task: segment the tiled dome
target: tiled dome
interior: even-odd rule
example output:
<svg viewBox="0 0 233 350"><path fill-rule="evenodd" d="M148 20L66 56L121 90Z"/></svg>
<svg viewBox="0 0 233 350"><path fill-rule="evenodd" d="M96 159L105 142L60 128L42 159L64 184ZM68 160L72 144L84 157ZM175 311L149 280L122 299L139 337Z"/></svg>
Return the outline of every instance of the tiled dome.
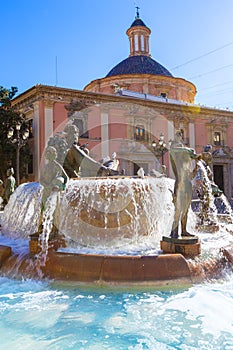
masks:
<svg viewBox="0 0 233 350"><path fill-rule="evenodd" d="M139 56L131 56L117 64L106 76L106 77L117 76L115 75L134 74L146 74L161 75L165 76L172 77L172 75L167 69L157 62L151 58L152 57L141 55L137 55Z"/></svg>
<svg viewBox="0 0 233 350"><path fill-rule="evenodd" d="M145 23L139 18L136 18L132 24L131 27L139 26L143 26L146 27Z"/></svg>

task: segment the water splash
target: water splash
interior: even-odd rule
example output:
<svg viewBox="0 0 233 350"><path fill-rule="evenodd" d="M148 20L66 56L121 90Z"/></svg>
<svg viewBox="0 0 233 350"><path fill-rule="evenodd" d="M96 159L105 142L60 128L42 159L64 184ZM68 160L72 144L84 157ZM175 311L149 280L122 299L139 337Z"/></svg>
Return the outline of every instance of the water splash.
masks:
<svg viewBox="0 0 233 350"><path fill-rule="evenodd" d="M39 236L38 242L41 249L41 250L37 256L39 263L39 267L45 266L48 251L49 247L49 242L50 236L53 230L54 222L56 214L56 210L58 205L59 197L59 192L57 191L53 191L48 198L45 205L45 209L43 213L42 222L42 231Z"/></svg>
<svg viewBox="0 0 233 350"><path fill-rule="evenodd" d="M225 208L224 210L224 214L226 215L225 219L231 223L233 223L233 211L231 206L227 198L224 194L222 194L219 199L220 199L223 204L224 208Z"/></svg>
<svg viewBox="0 0 233 350"><path fill-rule="evenodd" d="M40 212L42 193L43 187L38 183L32 182L34 183L29 183L21 184L14 192L11 196L9 201L4 210L2 217L2 225L1 230L3 234L8 235L15 238L28 238L30 234L37 232L40 216Z"/></svg>
<svg viewBox="0 0 233 350"><path fill-rule="evenodd" d="M123 177L125 178L109 178L70 180L67 185L67 189L61 195L59 222L57 227L60 234L65 236L71 247L82 247L91 248L96 251L103 249L115 251L124 248L125 252L129 250L140 251L159 249L159 243L162 236L169 234L172 223L174 209L172 204L173 180L164 178L153 178L147 177L143 179ZM19 238L27 238L37 232L40 219L42 191L43 187L39 183L23 184L17 188L4 211L2 233L10 237ZM40 238L42 249L45 253L48 248L48 241L56 205L56 193L50 198L43 216L43 231Z"/></svg>
<svg viewBox="0 0 233 350"><path fill-rule="evenodd" d="M158 246L162 235L168 234L171 226L173 217L172 194L173 180L165 179L146 178L142 179L134 178L125 178L111 179L107 179L89 179L73 180L68 183L67 190L64 194L61 203L61 213L60 232L78 245L96 248L94 249L110 248L115 249L120 247L140 244L141 241L153 243L154 246Z"/></svg>
<svg viewBox="0 0 233 350"><path fill-rule="evenodd" d="M208 283L184 289L162 290L134 290L130 289L118 290L91 288L57 282L50 284L46 281L0 279L0 296L1 318L0 323L1 349L66 349L70 348L87 350L106 349L191 349L228 349L232 349L233 339L233 287L232 275L230 280L223 283Z"/></svg>
<svg viewBox="0 0 233 350"><path fill-rule="evenodd" d="M172 224L174 212L172 197L174 183L172 179L147 177L143 178L119 178L70 180L65 191L61 193L60 210L60 221L57 227L59 234L65 235L68 245L65 251L90 254L126 255L154 255L160 253L160 241L163 236L169 236ZM21 238L28 239L29 235L38 231L38 227L41 208L42 186L37 183L21 185L12 196L4 214L3 225L4 237L8 236L17 239ZM233 244L232 225L225 224L220 227L219 232L209 234L205 232L196 232L202 244L202 255L196 259L196 264L202 264L205 260L212 259L214 267L219 258L219 249L229 244ZM43 218L43 229L39 239L41 246L41 252L38 258L38 268L45 264L50 235L54 221L54 214L57 204L57 193L53 192L49 198ZM188 221L188 228L190 232L195 232L196 219L194 213L190 209Z"/></svg>
<svg viewBox="0 0 233 350"><path fill-rule="evenodd" d="M204 216L204 221L211 222L214 224L217 224L218 222L217 214L217 209L215 205L213 193L212 195L212 183L209 178L208 175L207 170L205 166L202 161L198 161L198 165L201 169L203 176L203 188L204 186L203 192L207 191L206 195L207 197L205 200L204 207L202 211L206 211L207 218L205 217ZM204 195L205 197L205 192Z"/></svg>

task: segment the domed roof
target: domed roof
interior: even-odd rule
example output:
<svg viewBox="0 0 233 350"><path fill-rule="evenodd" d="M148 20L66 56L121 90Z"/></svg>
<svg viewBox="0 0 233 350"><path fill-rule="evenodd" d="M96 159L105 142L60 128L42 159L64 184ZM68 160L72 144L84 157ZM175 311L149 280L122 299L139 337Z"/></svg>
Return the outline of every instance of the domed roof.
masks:
<svg viewBox="0 0 233 350"><path fill-rule="evenodd" d="M115 75L134 74L146 74L161 75L165 76L172 77L172 75L167 69L157 62L150 57L148 56L140 55L136 55L138 56L130 56L115 66L106 76L106 77L117 76Z"/></svg>
<svg viewBox="0 0 233 350"><path fill-rule="evenodd" d="M131 27L139 26L143 26L146 27L145 23L139 18L137 16L136 18L132 24Z"/></svg>

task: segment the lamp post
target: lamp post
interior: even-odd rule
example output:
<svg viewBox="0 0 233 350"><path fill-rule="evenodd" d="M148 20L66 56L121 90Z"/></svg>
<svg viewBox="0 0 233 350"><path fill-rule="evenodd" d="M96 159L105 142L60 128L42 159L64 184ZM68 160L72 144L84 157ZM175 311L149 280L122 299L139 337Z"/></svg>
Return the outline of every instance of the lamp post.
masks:
<svg viewBox="0 0 233 350"><path fill-rule="evenodd" d="M7 135L7 137L10 143L14 145L16 149L16 183L18 187L20 181L19 174L19 161L20 149L25 145L27 141L29 136L29 132L28 128L23 130L21 130L21 128L22 124L19 122L17 122L15 126L15 128L11 127L9 129Z"/></svg>
<svg viewBox="0 0 233 350"><path fill-rule="evenodd" d="M164 164L164 155L168 150L168 149L164 140L164 135L165 134L161 133L159 138L158 141L153 140L152 142L152 146L155 154L157 157L161 157L162 163L163 166Z"/></svg>

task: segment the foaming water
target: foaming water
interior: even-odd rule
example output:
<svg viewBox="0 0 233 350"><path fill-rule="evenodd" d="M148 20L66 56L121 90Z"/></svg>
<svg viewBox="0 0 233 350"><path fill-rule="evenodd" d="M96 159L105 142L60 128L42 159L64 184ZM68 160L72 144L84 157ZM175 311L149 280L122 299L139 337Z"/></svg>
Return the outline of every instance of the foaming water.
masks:
<svg viewBox="0 0 233 350"><path fill-rule="evenodd" d="M232 349L233 339L233 279L231 275L224 282L199 285L194 286L188 289L176 290L139 290L92 288L55 283L50 283L30 280L20 281L0 277L0 321L1 349L23 350L32 349L69 349L96 350L103 349L132 350L147 349L151 350L164 349L210 349L217 350Z"/></svg>
<svg viewBox="0 0 233 350"><path fill-rule="evenodd" d="M224 256L222 252L223 249L233 245L233 225L227 223L223 224L219 223L219 228L217 232L204 232L198 231L197 235L201 243L201 254L192 259L188 259L188 263L191 271L193 282L210 280L214 278L225 278L226 274L226 270L228 267L228 263Z"/></svg>
<svg viewBox="0 0 233 350"><path fill-rule="evenodd" d="M67 250L71 252L86 253L117 254L117 255L134 254L148 255L158 253L160 249L160 241L163 235L169 237L173 218L174 208L172 201L172 196L174 181L166 178L153 178L149 177L143 178L119 178L70 180L67 187L66 191L61 193L60 208L60 216L59 233L66 237L68 246ZM18 187L11 197L9 202L4 211L2 219L2 232L5 237L20 239L28 239L29 235L37 232L40 215L41 200L43 187L38 183L27 183ZM218 254L220 248L232 243L233 225L229 223L219 224L219 232L212 233L195 231L196 216L190 209L188 220L188 230L197 234L201 241L202 249L201 259ZM53 215L57 202L57 193L53 192L48 200L48 205L43 217L43 230L40 239L43 250L46 254L48 244L49 235L53 222Z"/></svg>
<svg viewBox="0 0 233 350"><path fill-rule="evenodd" d="M40 212L42 193L43 187L38 183L26 183L19 186L14 192L11 196L9 201L4 210L2 217L2 225L1 229L4 234L11 237L20 238L28 238L30 234L37 232L40 216Z"/></svg>
<svg viewBox="0 0 233 350"><path fill-rule="evenodd" d="M40 276L40 267L45 265L50 233L54 224L54 212L60 210L60 221L58 229L59 234L66 236L67 248L60 248L59 251L83 254L126 255L157 255L161 253L160 242L162 236L169 236L172 224L174 209L172 202L172 196L174 181L170 179L149 177L143 178L119 178L70 180L66 190L61 193L61 200L59 200L58 192L51 192L43 217L43 229L39 239L41 251L37 256L38 275ZM28 254L28 243L29 235L37 232L40 215L42 187L39 183L23 184L15 191L3 213L2 224L2 235L0 235L0 243L4 244L6 238L13 240L8 245L15 248L20 240L27 241L16 252L19 256L14 267L16 272L21 263L23 257ZM194 277L198 276L204 280L211 278L220 274L222 268L221 261L222 257L220 250L225 247L233 244L233 223L218 223L219 231L212 233L196 231L196 217L190 208L188 219L188 231L196 234L201 242L201 255L189 262Z"/></svg>
<svg viewBox="0 0 233 350"><path fill-rule="evenodd" d="M42 225L42 232L40 233L38 241L41 248L41 250L39 254L38 253L38 257L40 261L40 266L45 266L48 251L50 234L52 232L54 221L54 217L55 213L58 203L59 192L57 191L52 191L46 202L45 209L43 214Z"/></svg>
<svg viewBox="0 0 233 350"><path fill-rule="evenodd" d="M112 248L137 243L143 240L148 240L148 237L158 243L162 235L169 232L172 222L173 206L171 205L172 197L172 188L173 182L167 179L143 178L145 179L133 178L103 179L99 178L94 180L88 179L74 180L69 182L67 189L63 196L61 203L61 216L60 231L64 233L66 237L80 245L88 247L103 248Z"/></svg>
<svg viewBox="0 0 233 350"><path fill-rule="evenodd" d="M212 218L214 222L217 222L217 209L214 202L214 197L212 193L212 185L207 173L207 170L202 161L200 161L199 160L198 165L201 169L204 177L204 183L206 184L207 188L209 204L209 216L211 213Z"/></svg>
<svg viewBox="0 0 233 350"><path fill-rule="evenodd" d="M144 178L127 178L118 178L69 180L66 191L61 193L60 208L60 218L58 226L59 233L66 237L68 245L72 248L84 247L84 249L107 250L134 250L159 249L159 243L162 235L168 235L171 227L174 209L172 202L172 194L174 181L170 179ZM19 186L12 196L4 211L2 219L2 233L10 237L19 238L27 238L32 234L38 231L42 192L43 187L36 182ZM42 247L46 250L47 244L53 221L53 214L56 208L56 191L49 196L48 204L43 216L43 231L40 237Z"/></svg>
<svg viewBox="0 0 233 350"><path fill-rule="evenodd" d="M222 202L225 208L224 213L225 214L229 215L229 217L232 223L233 223L233 211L230 204L228 200L224 194L223 193L220 197L220 199Z"/></svg>

